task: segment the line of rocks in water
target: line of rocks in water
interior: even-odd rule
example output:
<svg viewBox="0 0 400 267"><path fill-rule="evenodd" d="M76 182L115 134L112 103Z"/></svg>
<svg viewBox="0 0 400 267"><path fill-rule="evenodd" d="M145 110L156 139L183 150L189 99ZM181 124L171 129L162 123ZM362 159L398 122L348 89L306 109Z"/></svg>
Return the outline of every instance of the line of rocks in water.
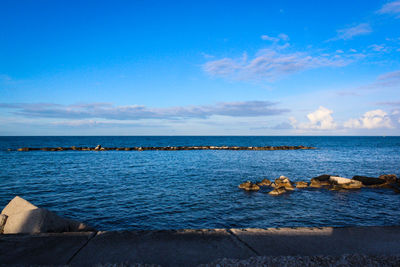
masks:
<svg viewBox="0 0 400 267"><path fill-rule="evenodd" d="M154 147L103 147L99 145L95 147L79 147L75 146L67 147L46 147L38 148L28 147L18 148L17 151L67 151L71 150L76 151L110 151L114 150L121 151L144 151L155 150L168 151L191 150L263 150L294 150L315 149L315 147L299 146L265 146L259 147L227 146L176 146ZM10 148L9 151L13 151Z"/></svg>
<svg viewBox="0 0 400 267"><path fill-rule="evenodd" d="M303 181L299 181L294 183L288 178L282 175L273 182L268 179L264 179L259 182L255 182L247 181L239 185L238 187L246 191L258 191L264 187L272 189L267 193L270 195L280 195L297 189L310 188L324 188L333 191L343 191L360 189L364 187L373 188L386 188L393 189L396 193L400 193L400 181L395 174L388 174L380 175L379 177L355 176L351 179L333 175L324 174L311 179L310 183Z"/></svg>

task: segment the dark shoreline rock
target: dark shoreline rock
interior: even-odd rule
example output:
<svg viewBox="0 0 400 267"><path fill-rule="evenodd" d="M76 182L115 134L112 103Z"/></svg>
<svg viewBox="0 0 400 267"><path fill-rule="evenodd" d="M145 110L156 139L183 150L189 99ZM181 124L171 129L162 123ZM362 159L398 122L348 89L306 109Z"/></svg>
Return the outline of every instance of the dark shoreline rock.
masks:
<svg viewBox="0 0 400 267"><path fill-rule="evenodd" d="M178 146L156 147L102 147L100 144L95 147L78 147L74 146L70 147L54 147L56 148L46 147L41 148L25 147L16 149L16 151L25 151L23 152L32 151L39 151L37 150L46 151L66 151L70 150L79 151L109 151L113 150L120 151L147 151L156 150L167 151L190 150L250 150L261 151L284 150L303 150L316 149L315 147L297 146L277 146L249 147L227 146Z"/></svg>
<svg viewBox="0 0 400 267"><path fill-rule="evenodd" d="M353 176L353 178L351 179L359 181L364 185L367 186L372 186L381 185L387 182L383 179L375 178L375 177L357 176Z"/></svg>

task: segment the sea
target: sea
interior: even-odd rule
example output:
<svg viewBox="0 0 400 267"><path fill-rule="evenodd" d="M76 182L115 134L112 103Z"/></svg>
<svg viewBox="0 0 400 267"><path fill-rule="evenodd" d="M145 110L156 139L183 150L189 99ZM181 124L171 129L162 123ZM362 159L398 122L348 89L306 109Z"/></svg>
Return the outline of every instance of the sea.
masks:
<svg viewBox="0 0 400 267"><path fill-rule="evenodd" d="M390 189L378 189L366 188L343 192L331 191L324 189L300 189L278 196L268 195L268 187L256 192L246 192L237 187L244 181L259 181L265 178L272 180L282 175L286 176L292 181L309 181L313 177L324 174L328 174L351 178L356 175L376 177L382 174L395 174L400 177L400 137L379 136L368 137L285 136L101 136L85 137L45 136L39 137L0 137L0 210L17 194L40 207L47 208L61 216L84 222L100 230L149 230L174 229L298 227L400 225L400 194ZM222 150L163 151L60 151L54 152L38 151L20 152L7 150L22 147L96 146L100 144L104 147L163 146L314 146L315 150L240 151Z"/></svg>

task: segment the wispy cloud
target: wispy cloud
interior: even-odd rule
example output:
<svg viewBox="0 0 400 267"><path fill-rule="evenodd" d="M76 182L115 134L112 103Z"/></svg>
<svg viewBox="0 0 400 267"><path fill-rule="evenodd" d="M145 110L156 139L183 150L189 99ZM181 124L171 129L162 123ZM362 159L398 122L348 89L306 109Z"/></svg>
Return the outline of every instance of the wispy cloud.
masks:
<svg viewBox="0 0 400 267"><path fill-rule="evenodd" d="M277 103L268 101L246 101L244 102L224 102L210 105L187 106L164 108L153 108L140 105L117 106L107 103L94 103L86 104L64 105L45 103L18 103L10 104L6 103L0 104L0 108L9 109L11 113L18 116L36 118L81 119L89 119L98 118L116 120L164 119L171 120L190 118L205 118L216 115L235 117L250 117L279 115L289 111L288 109L276 108Z"/></svg>
<svg viewBox="0 0 400 267"><path fill-rule="evenodd" d="M313 55L307 52L297 52L287 53L283 52L283 48L279 46L275 46L271 48L259 50L257 54L254 57L249 59L248 56L237 58L224 58L207 62L203 66L203 70L211 76L226 78L237 80L266 80L273 81L283 76L310 69L325 67L340 67L345 66L354 61L355 57L342 56L338 55L327 56L321 55Z"/></svg>
<svg viewBox="0 0 400 267"><path fill-rule="evenodd" d="M276 42L283 41L287 41L289 40L289 36L283 33L282 33L277 36L278 37L274 37L267 35L261 35L261 39L267 41Z"/></svg>
<svg viewBox="0 0 400 267"><path fill-rule="evenodd" d="M398 86L400 85L400 70L396 70L398 71L389 72L378 76L377 80L373 83L365 87L368 89L381 88L382 88Z"/></svg>
<svg viewBox="0 0 400 267"><path fill-rule="evenodd" d="M381 9L377 11L377 13L382 14L396 14L394 15L400 14L400 1L395 1L388 3L384 5L383 5ZM397 18L400 18L400 16L397 16Z"/></svg>
<svg viewBox="0 0 400 267"><path fill-rule="evenodd" d="M373 51L378 52L388 52L390 51L389 47L388 47L384 44L373 44L368 47L371 48Z"/></svg>
<svg viewBox="0 0 400 267"><path fill-rule="evenodd" d="M327 41L333 41L342 39L343 40L347 40L352 39L352 38L357 36L364 35L368 34L372 32L372 30L371 26L367 23L362 23L355 26L347 28L337 30L337 36Z"/></svg>

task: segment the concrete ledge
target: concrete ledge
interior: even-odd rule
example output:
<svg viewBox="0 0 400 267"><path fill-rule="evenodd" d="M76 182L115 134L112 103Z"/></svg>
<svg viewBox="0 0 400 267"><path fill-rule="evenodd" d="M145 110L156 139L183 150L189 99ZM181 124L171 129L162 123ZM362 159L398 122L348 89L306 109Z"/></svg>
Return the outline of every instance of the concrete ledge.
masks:
<svg viewBox="0 0 400 267"><path fill-rule="evenodd" d="M83 250L72 260L72 264L89 266L96 263L125 262L158 264L164 266L196 266L202 263L206 263L216 259L227 257L232 258L245 259L257 255L240 242L234 239L228 231L223 229L217 229L213 230L190 230L168 231L134 231L112 232L99 232Z"/></svg>
<svg viewBox="0 0 400 267"><path fill-rule="evenodd" d="M195 266L212 262L222 258L245 259L256 256L314 256L318 255L335 256L346 254L387 255L400 255L400 226L385 227L311 228L307 227L293 228L241 229L180 230L150 231L117 231L90 233L70 233L26 235L0 235L0 264L35 265L33 264L54 265L92 266L97 264L118 263L139 263L158 264L162 266Z"/></svg>
<svg viewBox="0 0 400 267"><path fill-rule="evenodd" d="M60 265L67 264L70 259L96 234L92 232L81 232L79 233L56 233L52 234L48 233L44 234L6 234L0 235L0 265L8 265L12 264L25 265L30 265L34 264L43 265Z"/></svg>

